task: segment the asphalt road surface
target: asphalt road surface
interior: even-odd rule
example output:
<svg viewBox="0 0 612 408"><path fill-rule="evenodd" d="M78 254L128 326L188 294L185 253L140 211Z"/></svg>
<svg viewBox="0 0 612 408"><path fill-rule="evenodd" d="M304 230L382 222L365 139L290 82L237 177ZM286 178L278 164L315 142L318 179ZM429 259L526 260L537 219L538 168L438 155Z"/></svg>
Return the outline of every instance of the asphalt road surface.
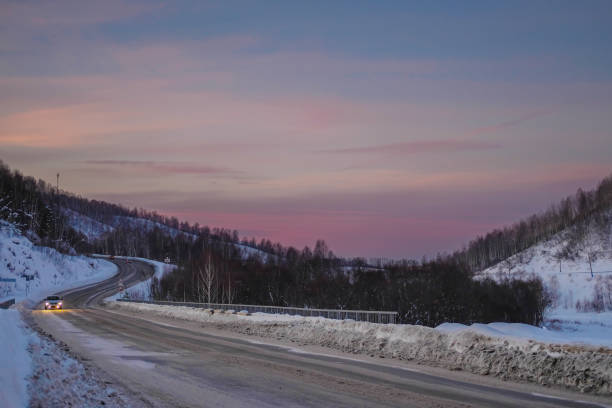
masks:
<svg viewBox="0 0 612 408"><path fill-rule="evenodd" d="M126 263L122 260L115 260L120 269L118 275L106 281L62 293L67 309L62 311L33 311L33 317L42 329L68 344L72 350L102 370L148 405L158 407L482 407L599 407L610 405L601 398L552 390L543 387L505 383L441 370L435 374L417 369L398 361L384 360L379 363L360 357L335 353L321 354L302 352L280 345L253 341L235 334L220 332L199 324L175 321L107 309L99 305L103 299L118 292L120 279L126 287L151 276L152 267L139 262Z"/></svg>

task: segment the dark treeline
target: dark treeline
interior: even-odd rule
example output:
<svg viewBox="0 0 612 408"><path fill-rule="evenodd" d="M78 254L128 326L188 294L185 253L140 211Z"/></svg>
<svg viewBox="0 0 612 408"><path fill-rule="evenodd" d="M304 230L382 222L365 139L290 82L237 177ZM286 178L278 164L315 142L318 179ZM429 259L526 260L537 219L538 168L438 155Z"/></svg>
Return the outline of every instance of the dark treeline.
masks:
<svg viewBox="0 0 612 408"><path fill-rule="evenodd" d="M471 242L464 250L427 261L387 261L375 269L363 259L345 259L335 256L323 241L318 241L313 248L295 249L270 242L241 239L236 231L192 225L156 213L83 198L64 192L59 193L47 184L11 171L3 164L0 168L1 217L21 226L24 231L34 231L46 245L61 242L79 251L136 256L161 260L169 256L178 267L160 282L154 282L153 289L157 298L209 302L240 303L321 308L399 311L401 322L434 326L445 321L466 323L497 321L539 323L549 298L540 281L534 278L526 281L501 281L474 279L473 274L569 227L579 230L585 220L604 219L603 214L612 207L612 178L605 178L594 191L580 191L542 214L533 216L510 227L492 232ZM115 228L93 241L69 227L63 215L69 209ZM145 227L134 221L137 217L151 222Z"/></svg>
<svg viewBox="0 0 612 408"><path fill-rule="evenodd" d="M369 268L343 266L338 258L331 256L324 242L318 241L313 251L307 248L301 251L290 249L283 259L266 259L253 255L245 259L236 254L226 257L201 239L193 244L191 259L153 285L153 292L160 299L181 300L211 303L234 303L319 308L399 311L399 322L435 326L443 322L459 322L464 323L501 321L539 324L549 300L539 280L496 282L490 279L474 280L469 269L448 257L421 263L405 261L389 265L382 271Z"/></svg>
<svg viewBox="0 0 612 408"><path fill-rule="evenodd" d="M7 221L21 229L30 239L39 244L52 247L64 252L73 252L73 247L86 238L68 226L65 219L59 210L58 193L48 184L43 181L24 176L19 171L11 171L5 164L0 161L0 219Z"/></svg>

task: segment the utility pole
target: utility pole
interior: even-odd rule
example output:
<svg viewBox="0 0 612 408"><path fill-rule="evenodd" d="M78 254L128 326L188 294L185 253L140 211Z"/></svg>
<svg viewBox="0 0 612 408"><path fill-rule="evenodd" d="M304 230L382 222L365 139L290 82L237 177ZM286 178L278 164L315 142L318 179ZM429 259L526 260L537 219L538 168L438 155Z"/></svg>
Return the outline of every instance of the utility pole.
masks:
<svg viewBox="0 0 612 408"><path fill-rule="evenodd" d="M56 248L61 238L61 234L59 232L59 227L58 222L60 209L59 202L59 181L60 173L58 172L56 176L56 195L55 199L56 209L56 213L54 217L55 219L55 226L56 244Z"/></svg>

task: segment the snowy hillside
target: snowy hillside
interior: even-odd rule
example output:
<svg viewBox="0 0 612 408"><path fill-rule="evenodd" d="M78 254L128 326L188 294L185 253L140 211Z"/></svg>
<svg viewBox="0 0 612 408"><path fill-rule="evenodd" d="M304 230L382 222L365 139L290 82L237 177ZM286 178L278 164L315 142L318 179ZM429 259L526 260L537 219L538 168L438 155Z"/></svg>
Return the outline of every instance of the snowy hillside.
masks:
<svg viewBox="0 0 612 408"><path fill-rule="evenodd" d="M186 233L178 229L169 227L166 225L143 218L138 218L122 216L114 216L112 222L113 227L117 228L120 227L139 230L148 232L157 228L165 232L174 239L180 234L190 237L195 240L196 236L192 234Z"/></svg>
<svg viewBox="0 0 612 408"><path fill-rule="evenodd" d="M71 209L63 209L63 212L67 219L69 226L85 235L90 240L100 239L105 234L113 231L117 228L122 228L138 230L146 232L151 231L156 228L158 228L166 233L173 238L181 234L195 238L195 235L186 233L174 228L169 227L163 224L151 221L146 219L123 216L113 216L110 222L103 222L87 216Z"/></svg>
<svg viewBox="0 0 612 408"><path fill-rule="evenodd" d="M109 222L102 222L70 209L64 209L63 213L66 217L70 227L86 236L90 242L101 238L107 233L113 232L116 228L122 228L136 230L144 232L149 232L157 228L164 232L170 237L175 238L180 234L195 240L197 236L163 224L142 218L123 216L113 216ZM258 257L264 262L268 261L272 255L266 252L243 243L229 243L240 251L242 259L246 260L250 257Z"/></svg>
<svg viewBox="0 0 612 408"><path fill-rule="evenodd" d="M115 265L107 261L99 259L92 259L82 256L71 256L62 254L51 248L36 246L17 229L13 225L0 220L0 278L16 279L16 283L0 282L0 300L14 298L18 301L28 298L38 300L54 292L106 279L114 275L117 270ZM25 275L32 276L32 280L27 281Z"/></svg>
<svg viewBox="0 0 612 408"><path fill-rule="evenodd" d="M101 237L106 233L111 232L115 229L113 226L100 222L94 219L69 209L64 209L63 212L68 221L68 225L77 231L85 235L90 240L94 240Z"/></svg>
<svg viewBox="0 0 612 408"><path fill-rule="evenodd" d="M577 240L575 231L564 231L548 241L543 242L511 257L481 272L480 276L489 276L498 280L508 277L519 278L533 275L540 277L552 298L551 314L558 316L574 312L597 312L612 311L612 249L610 245L610 228L602 229L589 228L588 232Z"/></svg>

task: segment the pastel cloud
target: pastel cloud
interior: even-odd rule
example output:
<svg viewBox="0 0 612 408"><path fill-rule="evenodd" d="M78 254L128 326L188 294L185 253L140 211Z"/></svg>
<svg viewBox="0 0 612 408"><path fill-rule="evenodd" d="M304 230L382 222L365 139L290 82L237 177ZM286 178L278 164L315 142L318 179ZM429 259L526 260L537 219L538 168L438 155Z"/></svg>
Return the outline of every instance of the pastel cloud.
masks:
<svg viewBox="0 0 612 408"><path fill-rule="evenodd" d="M59 0L52 3L43 1L21 2L9 2L3 5L3 20L8 23L30 24L37 26L60 25L76 25L93 24L126 19L161 8L162 3L115 0L108 0L101 2L86 3L78 0Z"/></svg>
<svg viewBox="0 0 612 408"><path fill-rule="evenodd" d="M539 109L523 115L517 118L505 121L495 125L481 127L469 132L469 134L473 135L477 135L493 133L502 130L510 128L518 125L524 122L553 113L549 110Z"/></svg>
<svg viewBox="0 0 612 408"><path fill-rule="evenodd" d="M209 175L223 176L224 175L237 175L243 173L237 170L192 163L170 162L142 161L123 160L91 160L84 162L87 164L102 166L118 167L118 166L164 174Z"/></svg>
<svg viewBox="0 0 612 408"><path fill-rule="evenodd" d="M365 147L346 148L323 150L324 153L345 154L369 154L376 153L380 154L401 155L424 153L448 153L470 151L479 151L483 150L496 149L502 146L498 143L483 141L457 140L428 140L426 141L417 141Z"/></svg>

